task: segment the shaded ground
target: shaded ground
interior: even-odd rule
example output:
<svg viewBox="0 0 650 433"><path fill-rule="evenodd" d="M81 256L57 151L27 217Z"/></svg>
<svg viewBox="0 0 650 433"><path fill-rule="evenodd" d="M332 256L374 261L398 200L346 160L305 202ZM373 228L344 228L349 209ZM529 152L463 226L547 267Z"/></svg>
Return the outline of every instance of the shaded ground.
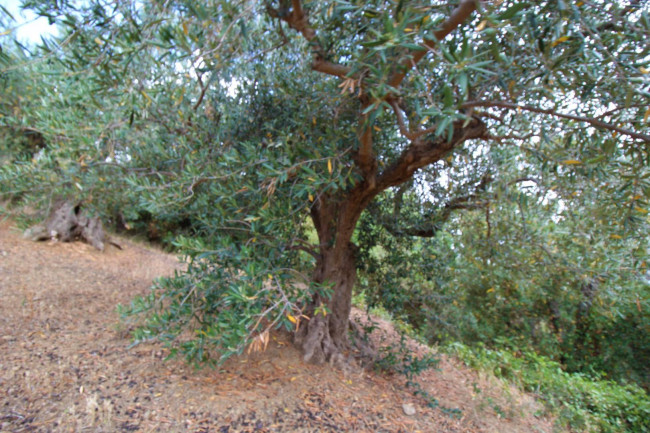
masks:
<svg viewBox="0 0 650 433"><path fill-rule="evenodd" d="M402 378L366 372L347 373L302 363L299 353L283 335L275 335L266 352L230 360L222 369L194 371L179 361L163 361L165 350L157 344L142 344L129 349L129 338L120 331L115 306L147 291L153 278L171 273L180 266L174 257L119 238L123 252L111 247L103 254L84 244L34 243L22 239L19 232L6 222L0 224L0 432L487 432L552 432L552 422L536 415L542 408L533 398L468 369L443 356L438 370L424 373L421 386L447 407L462 409L461 417L452 418L438 409L428 409L423 401L404 388ZM396 335L388 323L380 320L372 338L395 341ZM417 414L406 416L402 404L413 404ZM427 350L411 342L414 352Z"/></svg>

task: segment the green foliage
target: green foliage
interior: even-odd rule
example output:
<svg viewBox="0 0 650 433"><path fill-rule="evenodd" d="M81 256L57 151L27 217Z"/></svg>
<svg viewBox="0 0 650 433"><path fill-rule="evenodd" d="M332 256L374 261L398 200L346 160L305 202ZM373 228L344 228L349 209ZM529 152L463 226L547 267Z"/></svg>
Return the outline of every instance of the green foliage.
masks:
<svg viewBox="0 0 650 433"><path fill-rule="evenodd" d="M442 187L430 189L428 200L409 194L388 194L371 207L360 223L359 239L363 261L361 285L370 306L381 305L395 316L408 321L432 342L462 341L471 344L478 342L493 346L505 338L518 348L535 350L562 363L569 371L600 372L615 380L636 382L647 388L650 371L646 361L650 356L648 304L650 293L647 279L648 223L647 215L648 167L638 149L620 148L614 151L612 160L575 164L557 149L548 154L549 142L524 163L518 153L506 148L494 148L481 156L485 174L478 172L473 184L463 185L458 172L464 169L462 152L448 160L448 189L459 189L450 200ZM436 236L430 239L411 238L410 243L403 243L402 236L413 231L428 232ZM378 250L392 254L375 254Z"/></svg>
<svg viewBox="0 0 650 433"><path fill-rule="evenodd" d="M530 351L516 352L505 350L493 350L482 347L471 347L456 342L449 346L449 351L472 367L486 370L517 385L522 389L537 394L557 418L560 423L578 431L599 432L621 432L640 433L650 431L650 399L644 390L634 385L620 385L614 382L577 373L568 373L556 362Z"/></svg>
<svg viewBox="0 0 650 433"><path fill-rule="evenodd" d="M219 364L234 354L241 354L248 345L257 338L265 338L270 330L282 328L292 332L302 316L300 308L315 291L326 295L327 287L315 286L309 289L296 283L298 262L285 262L281 251L266 247L261 243L244 245L236 243L224 244L211 251L199 240L183 238L178 241L176 246L186 252L189 263L187 270L172 277L158 280L149 295L137 298L128 306L121 306L120 310L123 320L134 323L137 327L134 336L136 343L154 338L166 343L171 349L170 356L181 355L189 362L197 366L204 364ZM257 254L265 254L268 258L269 267L260 267L258 262L250 259Z"/></svg>
<svg viewBox="0 0 650 433"><path fill-rule="evenodd" d="M139 315L143 327L137 338L162 338L192 361L219 360L242 349L272 326L295 327L313 293L332 293L329 287L309 283L320 253L337 244L338 229L354 230L361 287L370 306L380 305L433 340L496 344L500 337L558 360L571 371L605 371L611 378L648 384L649 333L647 268L649 184L647 122L649 20L647 6L603 1L480 2L480 9L438 42L434 36L458 3L315 1L304 3L311 33L288 21L289 2L233 0L146 2L56 2L32 0L24 3L60 27L60 37L45 41L32 52L1 39L0 133L13 137L0 139L3 164L0 168L0 193L44 212L58 195L81 201L109 221L172 245L188 257L188 272L160 282L151 294L124 311ZM335 228L315 239L306 222L327 200L337 212L328 223ZM486 136L443 149L455 133L482 118ZM14 140L27 130L40 133L47 145L37 152ZM361 166L360 131L371 131L370 168ZM407 160L428 150L437 150L417 172ZM331 75L318 73L322 63L345 70ZM381 190L362 195L389 177ZM350 209L367 209L359 221Z"/></svg>

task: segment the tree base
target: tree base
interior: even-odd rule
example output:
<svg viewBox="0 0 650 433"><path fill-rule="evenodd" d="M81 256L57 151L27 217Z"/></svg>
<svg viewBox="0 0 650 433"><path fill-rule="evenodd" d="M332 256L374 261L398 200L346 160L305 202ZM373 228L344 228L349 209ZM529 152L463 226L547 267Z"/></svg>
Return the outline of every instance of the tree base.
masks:
<svg viewBox="0 0 650 433"><path fill-rule="evenodd" d="M362 329L355 322L349 321L349 335L344 335L339 338L335 338L330 331L328 317L317 316L310 320L309 324L300 329L295 335L295 343L303 350L303 361L318 364L327 363L344 371L356 370L360 368L374 365L378 352L371 342L365 337Z"/></svg>

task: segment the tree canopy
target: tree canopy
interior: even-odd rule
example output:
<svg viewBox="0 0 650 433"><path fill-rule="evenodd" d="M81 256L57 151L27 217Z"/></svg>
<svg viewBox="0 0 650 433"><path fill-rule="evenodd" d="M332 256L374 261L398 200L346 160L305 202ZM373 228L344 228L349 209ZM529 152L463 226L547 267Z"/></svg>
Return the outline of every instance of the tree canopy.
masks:
<svg viewBox="0 0 650 433"><path fill-rule="evenodd" d="M2 40L2 124L11 128L26 125L46 137L47 149L21 157L1 170L3 189L43 205L56 194L74 195L124 227L139 226L173 242L189 259L188 271L163 281L130 309L146 318L137 336L163 338L193 361L219 359L265 343L273 326L293 331L307 361L341 364L367 353L349 320L353 290L358 281L370 302L381 304L428 330L434 340L451 331L482 341L503 337L529 338L541 347L589 347L603 358L611 355L589 331L647 335L626 353L648 353L647 229L650 188L649 158L650 24L648 5L641 1L369 1L121 1L55 2L31 0L24 3L60 26L62 33L28 52Z"/></svg>

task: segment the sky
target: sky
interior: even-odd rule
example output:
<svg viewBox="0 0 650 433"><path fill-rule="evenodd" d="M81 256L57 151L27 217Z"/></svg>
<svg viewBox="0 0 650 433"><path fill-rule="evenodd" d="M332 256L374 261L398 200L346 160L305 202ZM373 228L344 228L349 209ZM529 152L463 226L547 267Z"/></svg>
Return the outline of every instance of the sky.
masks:
<svg viewBox="0 0 650 433"><path fill-rule="evenodd" d="M0 0L0 5L6 9L13 17L15 21L6 18L2 21L9 24L7 28L0 28L0 35L9 34L15 35L18 40L23 43L35 44L39 42L41 35L46 35L55 33L55 26L50 26L47 19L43 17L39 17L30 11L21 11L20 7L22 0ZM4 11L0 10L0 14L5 15Z"/></svg>

